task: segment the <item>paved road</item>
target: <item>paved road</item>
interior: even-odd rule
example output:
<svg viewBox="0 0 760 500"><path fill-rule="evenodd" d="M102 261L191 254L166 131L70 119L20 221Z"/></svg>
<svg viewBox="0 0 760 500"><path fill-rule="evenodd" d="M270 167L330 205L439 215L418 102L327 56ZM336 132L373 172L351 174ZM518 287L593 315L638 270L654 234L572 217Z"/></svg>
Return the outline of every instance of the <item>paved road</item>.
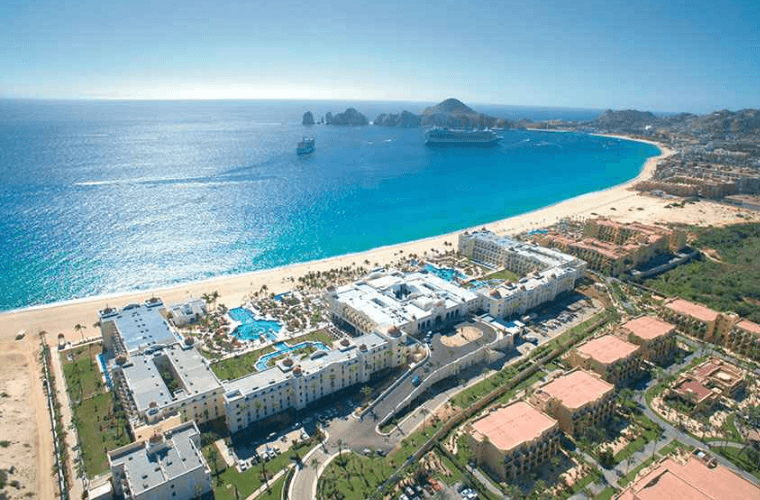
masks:
<svg viewBox="0 0 760 500"><path fill-rule="evenodd" d="M658 381L653 379L648 382L643 390L638 390L633 399L640 404L645 415L664 429L664 437L668 439L676 439L681 442L690 446L703 449L708 445L679 430L663 419L653 411L649 407L646 403L645 396L646 391ZM751 474L741 469L723 457L717 454L713 454L719 463L740 475L754 484L760 483L757 478ZM681 363L675 363L665 370L667 373L672 374L682 369L700 352L696 351L684 359Z"/></svg>

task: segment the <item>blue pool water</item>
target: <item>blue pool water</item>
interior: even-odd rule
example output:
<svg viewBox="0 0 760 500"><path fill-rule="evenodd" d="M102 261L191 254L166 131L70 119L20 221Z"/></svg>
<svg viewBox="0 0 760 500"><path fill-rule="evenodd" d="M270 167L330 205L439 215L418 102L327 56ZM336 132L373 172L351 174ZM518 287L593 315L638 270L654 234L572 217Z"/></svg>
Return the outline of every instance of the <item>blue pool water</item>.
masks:
<svg viewBox="0 0 760 500"><path fill-rule="evenodd" d="M311 345L319 350L326 351L330 349L320 342L315 342L305 341L292 346L290 346L283 342L279 342L273 345L276 351L261 356L255 364L256 370L263 371L267 369L267 365L270 360L286 353L297 351Z"/></svg>
<svg viewBox="0 0 760 500"><path fill-rule="evenodd" d="M241 323L233 333L234 336L242 340L257 340L262 334L271 341L277 340L277 335L281 329L281 324L277 321L257 319L252 312L242 307L230 309L228 313L231 318Z"/></svg>
<svg viewBox="0 0 760 500"><path fill-rule="evenodd" d="M353 107L372 119L382 112L418 111L430 103L293 101L59 101L0 99L0 284L0 311L88 296L140 290L324 258L447 233L519 214L632 179L658 148L644 143L573 133L507 130L497 148L483 149L424 147L424 130L377 127L302 126L301 117L307 109L319 117ZM474 109L504 118L594 119L600 112L482 106ZM296 156L295 146L304 134L316 138L316 151L307 157Z"/></svg>
<svg viewBox="0 0 760 500"><path fill-rule="evenodd" d="M442 268L434 266L431 264L426 264L423 269L443 279L448 281L452 281L456 278L464 279L466 276L458 271L454 269L450 268Z"/></svg>
<svg viewBox="0 0 760 500"><path fill-rule="evenodd" d="M104 374L106 387L110 390L113 386L110 374L107 368L107 361L104 355L101 353L96 356Z"/></svg>

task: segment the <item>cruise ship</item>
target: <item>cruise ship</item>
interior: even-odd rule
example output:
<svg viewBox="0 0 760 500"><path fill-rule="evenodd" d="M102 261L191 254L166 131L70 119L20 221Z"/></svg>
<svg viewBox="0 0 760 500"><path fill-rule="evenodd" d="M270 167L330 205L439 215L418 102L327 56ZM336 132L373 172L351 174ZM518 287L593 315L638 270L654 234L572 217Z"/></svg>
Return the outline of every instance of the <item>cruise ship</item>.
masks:
<svg viewBox="0 0 760 500"><path fill-rule="evenodd" d="M443 128L432 128L425 133L425 144L429 146L458 146L481 147L492 147L497 145L502 138L489 129L481 130L462 130Z"/></svg>
<svg viewBox="0 0 760 500"><path fill-rule="evenodd" d="M308 138L304 137L297 145L297 155L306 155L312 153L315 149L315 138Z"/></svg>

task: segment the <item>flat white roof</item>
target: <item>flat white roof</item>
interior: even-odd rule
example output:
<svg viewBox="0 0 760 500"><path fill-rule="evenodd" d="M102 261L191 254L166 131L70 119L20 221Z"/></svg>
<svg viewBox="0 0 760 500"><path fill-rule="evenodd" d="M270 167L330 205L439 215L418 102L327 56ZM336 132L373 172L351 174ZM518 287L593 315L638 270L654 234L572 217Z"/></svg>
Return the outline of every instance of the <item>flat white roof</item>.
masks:
<svg viewBox="0 0 760 500"><path fill-rule="evenodd" d="M447 310L463 303L468 303L478 300L477 294L432 274L424 273L411 273L404 275L399 272L378 276L340 287L335 292L336 300L364 314L379 328L386 329L392 326L398 326L423 319L431 314L431 309L437 305L443 305Z"/></svg>

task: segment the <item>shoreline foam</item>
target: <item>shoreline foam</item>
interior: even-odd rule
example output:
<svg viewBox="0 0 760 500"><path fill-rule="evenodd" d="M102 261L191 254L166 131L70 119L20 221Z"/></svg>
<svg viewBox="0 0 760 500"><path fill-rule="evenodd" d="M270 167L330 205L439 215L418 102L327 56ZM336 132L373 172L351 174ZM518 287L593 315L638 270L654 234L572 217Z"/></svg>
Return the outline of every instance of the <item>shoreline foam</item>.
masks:
<svg viewBox="0 0 760 500"><path fill-rule="evenodd" d="M455 244L458 233L472 228L466 228L452 232L406 242L378 247L368 250L272 268L227 275L162 287L80 298L0 312L0 338L12 338L20 329L32 333L43 330L53 334L63 333L67 337L74 341L73 328L74 324L92 325L97 319L97 311L107 305L121 306L129 302L140 301L155 295L159 296L167 303L179 302L189 297L199 297L204 293L216 290L220 293L219 301L233 308L241 303L245 295L266 285L270 292L278 293L292 289L295 283L295 278L311 271L321 271L354 264L361 265L366 260L370 261L369 267L388 264L400 258L400 253L408 254L413 253L423 256L426 251L435 248L443 249L443 242ZM634 183L651 177L658 162L673 153L669 148L651 141L611 135L609 137L652 144L660 150L659 155L648 158L637 176L623 183L600 190L583 194L521 214L474 226L478 228L485 227L502 234L512 234L551 223L563 217L578 216L588 211L589 205L600 206L614 202L618 198L636 195L626 190ZM94 328L84 333L96 332Z"/></svg>

